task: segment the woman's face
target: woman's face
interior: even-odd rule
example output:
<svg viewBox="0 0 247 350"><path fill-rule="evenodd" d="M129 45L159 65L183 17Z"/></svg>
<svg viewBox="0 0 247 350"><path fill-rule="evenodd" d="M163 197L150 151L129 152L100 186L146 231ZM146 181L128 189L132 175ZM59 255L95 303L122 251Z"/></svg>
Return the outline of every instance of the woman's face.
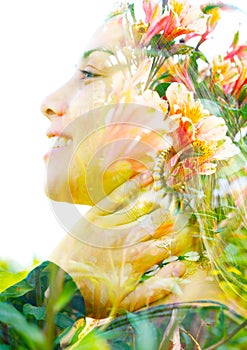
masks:
<svg viewBox="0 0 247 350"><path fill-rule="evenodd" d="M116 65L114 54L123 44L124 36L122 26L116 21L111 21L106 24L92 37L84 55L80 61L74 74L70 80L56 91L45 98L42 104L41 109L43 113L51 122L47 135L52 141L53 147L44 157L47 168L47 178L46 191L48 196L53 200L86 204L92 204L92 200L88 194L84 169L89 150L88 146L90 142L84 142L78 147L85 134L81 135L80 130L88 127L88 118L80 119L87 112L107 103L109 95L113 93L115 79L122 79L122 73L124 69L120 64ZM95 135L93 135L90 140L94 142Z"/></svg>
<svg viewBox="0 0 247 350"><path fill-rule="evenodd" d="M104 148L102 141L99 145L99 131L95 131L100 115L104 114L104 106L115 102L115 96L121 94L121 87L126 78L125 74L128 69L123 53L119 54L122 48L128 46L128 39L119 20L113 19L106 23L93 37L77 67L76 71L70 80L56 91L45 98L41 107L43 113L51 122L47 135L52 141L53 147L44 157L47 168L47 174L46 193L52 200L91 205L106 193L108 193L127 179L133 174L132 166L124 159L115 163L108 162L104 169L99 170L99 166L95 160L100 158L99 148ZM88 178L100 194L96 198L88 191ZM111 126L104 134L109 136L112 132ZM101 153L101 157L105 157L106 152ZM94 161L92 161L92 153L94 153Z"/></svg>

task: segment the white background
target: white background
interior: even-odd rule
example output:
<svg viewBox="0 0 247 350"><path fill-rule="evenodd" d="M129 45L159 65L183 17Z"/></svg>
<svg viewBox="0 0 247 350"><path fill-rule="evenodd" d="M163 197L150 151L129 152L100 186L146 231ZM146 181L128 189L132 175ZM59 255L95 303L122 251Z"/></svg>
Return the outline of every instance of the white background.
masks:
<svg viewBox="0 0 247 350"><path fill-rule="evenodd" d="M0 2L0 108L1 113L0 138L1 155L0 186L1 217L0 236L0 258L9 258L17 262L20 268L29 265L34 257L42 260L47 258L52 250L65 233L54 216L48 201L43 192L45 169L43 162L43 156L47 151L49 143L45 135L49 123L39 110L40 103L44 97L58 87L70 77L87 41L109 12L114 1L110 0L10 0ZM238 12L227 15L224 24L219 30L219 39L215 47L208 45L211 56L218 49L222 50L231 43L231 35L245 17ZM246 0L234 0L234 4L247 10ZM242 31L247 33L246 28ZM201 1L192 1L198 3Z"/></svg>

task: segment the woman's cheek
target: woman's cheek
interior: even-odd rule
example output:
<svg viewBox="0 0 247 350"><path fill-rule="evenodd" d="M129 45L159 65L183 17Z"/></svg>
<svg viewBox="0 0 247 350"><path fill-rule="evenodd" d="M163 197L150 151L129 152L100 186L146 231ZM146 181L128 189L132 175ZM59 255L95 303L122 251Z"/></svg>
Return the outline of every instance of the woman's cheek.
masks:
<svg viewBox="0 0 247 350"><path fill-rule="evenodd" d="M73 154L70 162L68 176L70 192L75 203L78 203L90 205L94 205L110 193L133 175L133 171L132 164L128 161L124 159L108 159L107 154L104 154L105 145L99 142L99 136L97 133L93 133L85 142L81 142ZM107 138L105 134L105 138L107 142Z"/></svg>
<svg viewBox="0 0 247 350"><path fill-rule="evenodd" d="M90 133L97 125L97 121L93 119L87 120L86 113L94 109L108 104L114 102L116 94L123 82L123 75L121 73L116 75L105 78L85 81L83 85L71 102L69 112L66 121L67 125L71 124L76 145L69 164L68 177L70 192L75 203L93 205L98 201L111 192L115 188L132 176L133 172L132 165L128 162L124 161L120 164L111 166L102 166L102 162L97 155L101 148L104 149L104 143L101 143L97 133ZM80 119L84 114L86 119ZM82 122L88 124L83 127ZM90 135L86 135L87 129ZM109 137L109 133L107 133L106 138ZM93 124L90 126L90 120Z"/></svg>
<svg viewBox="0 0 247 350"><path fill-rule="evenodd" d="M98 107L104 105L106 99L105 96L105 83L101 80L92 81L83 83L83 86L77 93L73 99L70 104L68 115L68 122L72 121L93 109Z"/></svg>
<svg viewBox="0 0 247 350"><path fill-rule="evenodd" d="M95 186L98 187L98 179L96 179L98 173L95 168L95 174L92 174L88 167L91 158L94 151L92 147L92 143L88 138L83 143L84 135L81 135L81 143L78 133L77 135L77 142L78 144L71 156L68 171L68 179L70 192L73 199L74 203L81 204L92 205L94 204L90 194L90 186L89 182L90 176L93 176Z"/></svg>

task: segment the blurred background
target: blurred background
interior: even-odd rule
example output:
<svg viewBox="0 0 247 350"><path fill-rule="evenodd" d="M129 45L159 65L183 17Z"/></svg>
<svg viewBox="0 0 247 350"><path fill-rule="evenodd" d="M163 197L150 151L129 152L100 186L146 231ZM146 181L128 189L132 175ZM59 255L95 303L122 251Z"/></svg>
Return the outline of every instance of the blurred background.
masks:
<svg viewBox="0 0 247 350"><path fill-rule="evenodd" d="M0 8L0 22L1 42L0 69L1 119L1 183L0 259L13 259L21 269L31 264L34 257L41 260L47 259L52 250L65 234L64 230L57 221L52 211L50 203L43 192L45 173L43 157L49 147L49 142L45 135L49 124L48 120L42 116L39 107L43 98L62 84L71 76L85 44L110 11L115 1L111 0L104 1L96 0L89 1L77 0L44 0L40 1L24 0L1 1ZM242 41L247 41L246 19L247 3L243 0L234 0L234 6L239 6L244 12L237 11L226 13L217 31L214 45L209 41L204 49L211 57L216 53L225 51L230 45L235 31L240 27L243 34ZM191 0L192 3L204 3L205 1Z"/></svg>

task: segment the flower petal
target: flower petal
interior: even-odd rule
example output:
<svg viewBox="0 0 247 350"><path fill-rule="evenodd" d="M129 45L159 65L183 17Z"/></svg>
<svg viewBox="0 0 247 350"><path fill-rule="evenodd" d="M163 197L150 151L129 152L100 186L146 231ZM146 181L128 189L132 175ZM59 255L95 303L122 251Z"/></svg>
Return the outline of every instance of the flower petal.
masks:
<svg viewBox="0 0 247 350"><path fill-rule="evenodd" d="M214 141L218 141L224 139L227 131L227 127L223 118L214 116L213 115L208 117L203 118L198 122L196 127L197 131L196 132L197 138L201 140Z"/></svg>
<svg viewBox="0 0 247 350"><path fill-rule="evenodd" d="M213 159L220 160L225 160L234 156L240 152L239 148L235 145L229 137L225 137L224 143L219 147L217 149L213 157Z"/></svg>

